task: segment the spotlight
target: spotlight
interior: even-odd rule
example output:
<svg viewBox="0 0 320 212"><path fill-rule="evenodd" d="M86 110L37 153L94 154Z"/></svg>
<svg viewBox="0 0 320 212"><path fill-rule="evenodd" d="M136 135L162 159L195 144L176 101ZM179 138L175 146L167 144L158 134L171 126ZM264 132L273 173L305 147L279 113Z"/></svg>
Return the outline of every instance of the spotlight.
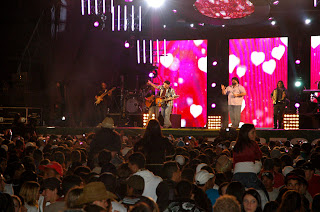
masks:
<svg viewBox="0 0 320 212"><path fill-rule="evenodd" d="M191 22L190 27L193 28L194 26L193 22L192 24Z"/></svg>
<svg viewBox="0 0 320 212"><path fill-rule="evenodd" d="M272 22L271 20L271 25L274 25L272 26L276 25L276 21L274 19Z"/></svg>
<svg viewBox="0 0 320 212"><path fill-rule="evenodd" d="M124 43L125 48L129 48L130 46L129 42L127 41L125 41L125 45Z"/></svg>
<svg viewBox="0 0 320 212"><path fill-rule="evenodd" d="M165 0L146 0L146 1L150 7L157 8L161 7L164 3Z"/></svg>
<svg viewBox="0 0 320 212"><path fill-rule="evenodd" d="M215 66L219 63L217 61L213 61L212 65Z"/></svg>
<svg viewBox="0 0 320 212"><path fill-rule="evenodd" d="M223 29L225 26L226 25L222 25Z"/></svg>
<svg viewBox="0 0 320 212"><path fill-rule="evenodd" d="M148 76L151 78L155 78L159 75L158 74L157 70L152 70L149 74Z"/></svg>
<svg viewBox="0 0 320 212"><path fill-rule="evenodd" d="M298 66L301 62L298 58L295 62Z"/></svg>
<svg viewBox="0 0 320 212"><path fill-rule="evenodd" d="M166 28L166 25L163 25L163 28Z"/></svg>
<svg viewBox="0 0 320 212"><path fill-rule="evenodd" d="M299 108L300 107L300 103L295 103L295 108Z"/></svg>
<svg viewBox="0 0 320 212"><path fill-rule="evenodd" d="M305 24L308 25L311 23L311 19L305 19Z"/></svg>
<svg viewBox="0 0 320 212"><path fill-rule="evenodd" d="M278 5L279 4L279 0L275 0L273 3L273 5Z"/></svg>
<svg viewBox="0 0 320 212"><path fill-rule="evenodd" d="M175 9L171 11L174 13L177 13L177 10Z"/></svg>
<svg viewBox="0 0 320 212"><path fill-rule="evenodd" d="M64 121L66 120L66 117L64 116L62 116L61 120Z"/></svg>
<svg viewBox="0 0 320 212"><path fill-rule="evenodd" d="M302 83L299 79L298 81L295 82L295 87L301 87Z"/></svg>
<svg viewBox="0 0 320 212"><path fill-rule="evenodd" d="M216 87L216 83L212 83L211 86L212 88Z"/></svg>
<svg viewBox="0 0 320 212"><path fill-rule="evenodd" d="M95 21L93 25L95 26L93 27L99 27L99 22L97 21Z"/></svg>
<svg viewBox="0 0 320 212"><path fill-rule="evenodd" d="M214 103L212 103L211 107L214 108L216 107L216 104Z"/></svg>
<svg viewBox="0 0 320 212"><path fill-rule="evenodd" d="M197 24L200 26L204 26L206 24L202 23Z"/></svg>

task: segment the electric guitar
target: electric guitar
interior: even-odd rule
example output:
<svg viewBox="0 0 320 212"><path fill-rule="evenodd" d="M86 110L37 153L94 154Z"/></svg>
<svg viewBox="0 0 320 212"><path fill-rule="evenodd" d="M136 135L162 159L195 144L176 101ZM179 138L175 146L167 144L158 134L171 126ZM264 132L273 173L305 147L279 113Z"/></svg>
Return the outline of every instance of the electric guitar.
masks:
<svg viewBox="0 0 320 212"><path fill-rule="evenodd" d="M114 89L115 91L116 87L114 87L108 91L106 91L99 96L98 96L95 98L96 100L94 104L97 105L98 105L102 102L104 97L107 95L109 95L109 97L112 93Z"/></svg>
<svg viewBox="0 0 320 212"><path fill-rule="evenodd" d="M156 104L156 106L162 107L166 106L167 102L178 98L181 96L177 95L173 97L169 97L165 98L161 97L156 98L155 102Z"/></svg>

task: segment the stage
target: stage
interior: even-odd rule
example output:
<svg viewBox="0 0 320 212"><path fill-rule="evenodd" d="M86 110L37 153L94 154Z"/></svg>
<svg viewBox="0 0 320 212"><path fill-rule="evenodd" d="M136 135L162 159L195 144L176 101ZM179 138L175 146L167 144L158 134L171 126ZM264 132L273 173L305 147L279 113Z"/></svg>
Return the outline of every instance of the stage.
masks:
<svg viewBox="0 0 320 212"><path fill-rule="evenodd" d="M294 138L304 138L311 142L316 139L320 138L320 129L311 129L289 130L285 130L263 129L257 129L257 136L266 139L267 143L270 139L273 140L290 140ZM167 136L171 134L175 137L192 136L197 137L201 136L211 138L217 137L219 134L219 130L199 129L191 128L170 128L168 129L162 129L163 134ZM85 133L93 132L100 128L85 128L73 127L75 128L69 127L37 127L37 134L44 134L67 135L81 135ZM118 127L114 129L118 132L123 131L126 136L130 135L134 136L139 135L143 135L144 131L144 128L138 127Z"/></svg>

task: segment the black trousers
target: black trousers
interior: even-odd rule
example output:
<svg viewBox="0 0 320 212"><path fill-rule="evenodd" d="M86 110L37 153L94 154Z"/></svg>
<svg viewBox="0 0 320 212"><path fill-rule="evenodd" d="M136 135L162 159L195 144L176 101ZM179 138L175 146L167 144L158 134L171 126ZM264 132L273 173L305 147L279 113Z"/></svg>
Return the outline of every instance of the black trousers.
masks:
<svg viewBox="0 0 320 212"><path fill-rule="evenodd" d="M285 108L285 104L283 103L278 103L274 105L274 128L277 129L282 129L284 128L283 124L283 120Z"/></svg>

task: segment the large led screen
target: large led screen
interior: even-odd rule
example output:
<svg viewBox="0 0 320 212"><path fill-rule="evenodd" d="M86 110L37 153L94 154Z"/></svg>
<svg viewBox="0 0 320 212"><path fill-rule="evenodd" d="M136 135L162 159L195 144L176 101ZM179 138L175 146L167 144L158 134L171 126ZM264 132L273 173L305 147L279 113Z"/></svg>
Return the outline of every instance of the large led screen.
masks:
<svg viewBox="0 0 320 212"><path fill-rule="evenodd" d="M318 89L318 83L320 80L320 36L311 36L311 74L310 72L311 77L310 81L311 85L310 84L310 89Z"/></svg>
<svg viewBox="0 0 320 212"><path fill-rule="evenodd" d="M162 85L165 80L169 80L171 83L171 87L175 89L177 95L181 95L178 99L174 100L173 114L181 114L181 127L205 127L207 120L207 40L181 40L177 41L165 41L153 42L154 47L158 46L159 51L153 51L154 62L159 60L158 67L158 77L154 78L154 83Z"/></svg>
<svg viewBox="0 0 320 212"><path fill-rule="evenodd" d="M266 38L244 39L233 39L229 40L229 82L231 85L231 77L238 77L241 85L245 87L247 93L242 104L241 113L241 123L253 123L256 127L263 128L269 128L273 127L273 105L271 97L271 93L276 87L279 80L284 82L285 87L287 87L287 72L288 37L282 37L280 38Z"/></svg>

